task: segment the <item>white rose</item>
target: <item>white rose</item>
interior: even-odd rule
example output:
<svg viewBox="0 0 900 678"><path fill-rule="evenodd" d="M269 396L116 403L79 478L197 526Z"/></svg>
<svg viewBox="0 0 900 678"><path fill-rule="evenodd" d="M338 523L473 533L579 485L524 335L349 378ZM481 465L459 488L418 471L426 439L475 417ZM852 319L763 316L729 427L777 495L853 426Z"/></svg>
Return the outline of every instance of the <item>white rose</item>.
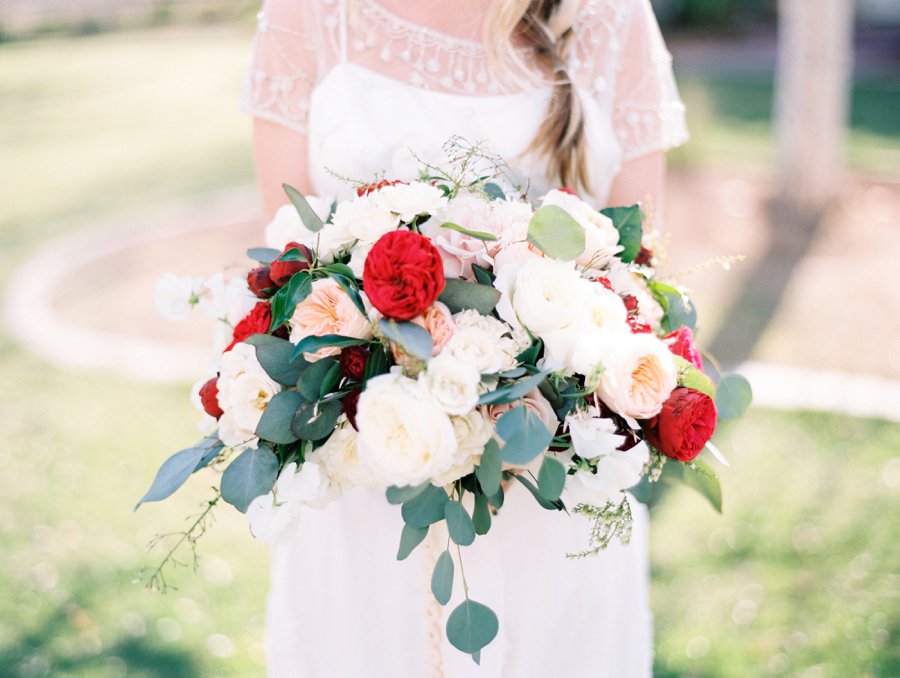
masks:
<svg viewBox="0 0 900 678"><path fill-rule="evenodd" d="M357 432L347 421L337 428L323 445L317 449L316 453L324 466L329 476L346 489L357 486L374 487L378 485L370 469L362 460L359 455L357 445L358 436Z"/></svg>
<svg viewBox="0 0 900 678"><path fill-rule="evenodd" d="M289 528L297 519L297 515L285 504L277 503L273 492L255 498L248 507L245 514L252 534L256 538L271 544L276 544Z"/></svg>
<svg viewBox="0 0 900 678"><path fill-rule="evenodd" d="M397 228L399 224L398 217L389 210L376 206L372 195L364 195L338 204L333 219L333 225L339 232L349 234L352 238L369 245L373 244L383 235Z"/></svg>
<svg viewBox="0 0 900 678"><path fill-rule="evenodd" d="M447 201L440 189L428 183L415 181L407 184L400 183L385 187L373 193L375 204L378 208L394 214L402 221L408 223L421 214L431 214L440 210L446 205Z"/></svg>
<svg viewBox="0 0 900 678"><path fill-rule="evenodd" d="M566 211L581 225L585 232L585 248L583 252L576 260L578 264L595 269L600 269L611 260L613 256L624 249L619 245L619 234L611 220L577 197L566 192L558 190L552 190L541 200L541 206L552 205L558 206Z"/></svg>
<svg viewBox="0 0 900 678"><path fill-rule="evenodd" d="M445 352L429 361L426 371L420 374L419 379L423 382L435 401L448 415L466 415L477 406L481 373L469 363L458 359L450 353Z"/></svg>
<svg viewBox="0 0 900 678"><path fill-rule="evenodd" d="M473 472L475 467L480 461L486 443L492 437L494 430L493 424L479 411L475 410L464 416L456 416L451 418L455 433L458 447L453 466L443 473L436 475L433 479L433 483L440 486L447 485L464 476Z"/></svg>
<svg viewBox="0 0 900 678"><path fill-rule="evenodd" d="M413 485L421 483L445 471L452 465L458 448L453 426L447 414L443 412L422 384L397 373L389 373L369 380L359 400L356 422L359 429L357 446L359 455L380 481L387 485Z"/></svg>
<svg viewBox="0 0 900 678"><path fill-rule="evenodd" d="M538 335L566 328L577 322L577 317L582 310L580 305L583 288L580 284L582 280L571 262L564 262L542 257L526 263L518 270L511 294L512 307L519 321L532 332Z"/></svg>
<svg viewBox="0 0 900 678"><path fill-rule="evenodd" d="M246 278L242 276L226 280L222 273L217 273L202 283L196 292L200 309L209 319L221 320L232 325L236 324L250 312L259 300L249 289Z"/></svg>
<svg viewBox="0 0 900 678"><path fill-rule="evenodd" d="M235 345L232 350L222 356L221 371L218 382L218 402L224 413L219 420L219 437L228 447L255 447L258 439L255 431L264 410L273 396L282 388L268 376L257 361L254 347L242 342Z"/></svg>
<svg viewBox="0 0 900 678"><path fill-rule="evenodd" d="M296 463L288 464L279 476L276 485L276 497L295 513L300 506L308 506L314 508L322 508L333 501L340 497L341 492L336 484L332 480L318 459L316 453L307 454L305 461L300 465L298 472Z"/></svg>
<svg viewBox="0 0 900 678"><path fill-rule="evenodd" d="M527 263L542 258L541 254L537 252L527 243L516 243L506 248L501 250L495 255L493 263L493 271L495 278L493 286L502 295L496 307L497 314L506 322L515 329L521 329L522 325L517 317L512 304L513 292L520 269Z"/></svg>
<svg viewBox="0 0 900 678"><path fill-rule="evenodd" d="M605 336L607 340L603 358L603 370L599 377L597 393L606 405L621 415L638 419L647 419L657 414L677 384L677 371L674 359L667 346L656 337L650 334L611 333Z"/></svg>
<svg viewBox="0 0 900 678"><path fill-rule="evenodd" d="M477 326L459 328L446 344L441 354L452 357L455 361L468 365L480 374L494 374L514 368L517 364L516 359L515 342L510 338L493 336Z"/></svg>
<svg viewBox="0 0 900 678"><path fill-rule="evenodd" d="M166 273L155 283L155 305L158 312L166 319L176 321L184 320L189 317L196 299L196 292L203 282L203 278L186 276L180 277L172 273Z"/></svg>
<svg viewBox="0 0 900 678"><path fill-rule="evenodd" d="M291 204L286 204L278 209L272 221L266 226L265 233L266 246L275 249L282 250L290 242L296 242L314 248L316 241L316 234L306 228L295 207ZM333 199L310 195L305 198L313 210L324 222L328 217Z"/></svg>

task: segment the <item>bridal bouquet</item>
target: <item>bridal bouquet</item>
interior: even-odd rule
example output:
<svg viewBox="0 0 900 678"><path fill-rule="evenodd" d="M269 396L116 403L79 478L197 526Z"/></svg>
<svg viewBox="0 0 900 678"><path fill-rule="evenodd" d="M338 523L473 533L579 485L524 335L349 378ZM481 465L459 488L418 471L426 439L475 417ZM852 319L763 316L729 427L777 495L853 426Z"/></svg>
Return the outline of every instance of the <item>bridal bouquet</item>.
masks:
<svg viewBox="0 0 900 678"><path fill-rule="evenodd" d="M500 520L508 482L521 483L541 509L581 514L594 521L591 542L580 556L595 552L617 536L628 539L631 500L645 497L665 472L702 490L716 505L721 499L715 474L698 457L715 431L718 416L739 414L749 402L749 386L735 374L711 381L692 337L695 309L683 291L659 276L638 205L596 211L569 189L552 190L533 204L485 178L465 182L451 172L430 168L416 182L383 181L359 186L355 198L329 205L285 186L290 201L267 229L270 247L247 252L259 265L233 281L167 277L158 283L158 305L170 317L184 316L194 304L206 308L230 330L214 376L200 386L197 397L216 428L202 442L166 460L142 502L164 500L193 473L211 464L222 469L217 497L246 513L254 536L274 541L306 507L323 507L354 487L382 488L389 503L401 505L398 559L405 559L442 520L454 544L465 547L490 531L492 520ZM467 596L446 621L449 642L476 659L498 630L495 613ZM431 590L442 605L450 600L455 563L448 549L436 562Z"/></svg>

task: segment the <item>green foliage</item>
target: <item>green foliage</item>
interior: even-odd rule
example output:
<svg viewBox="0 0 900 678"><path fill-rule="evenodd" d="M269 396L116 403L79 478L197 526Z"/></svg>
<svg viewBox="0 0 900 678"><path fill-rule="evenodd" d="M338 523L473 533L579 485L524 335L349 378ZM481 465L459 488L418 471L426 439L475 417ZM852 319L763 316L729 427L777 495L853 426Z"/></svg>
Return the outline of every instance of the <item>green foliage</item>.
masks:
<svg viewBox="0 0 900 678"><path fill-rule="evenodd" d="M280 251L276 249L263 247L255 247L247 249L246 254L251 259L265 265L271 264L279 255Z"/></svg>
<svg viewBox="0 0 900 678"><path fill-rule="evenodd" d="M739 374L729 374L724 376L718 381L715 402L718 413L719 419L734 419L743 415L752 403L752 388L748 380Z"/></svg>
<svg viewBox="0 0 900 678"><path fill-rule="evenodd" d="M718 513L722 513L722 490L719 478L707 463L698 458L689 463L684 463L670 460L663 469L661 480L668 483L679 482L684 484L700 493Z"/></svg>
<svg viewBox="0 0 900 678"><path fill-rule="evenodd" d="M331 388L323 388L331 385L334 373L339 374L339 368L338 356L329 356L307 364L301 373L296 385L299 393L309 402L314 402L330 392Z"/></svg>
<svg viewBox="0 0 900 678"><path fill-rule="evenodd" d="M256 334L246 339L245 342L256 347L256 357L264 371L275 381L283 386L294 386L302 371L307 365L306 361L292 362L293 346L289 341L264 334Z"/></svg>
<svg viewBox="0 0 900 678"><path fill-rule="evenodd" d="M550 456L545 456L541 465L538 476L538 488L541 495L551 502L558 500L564 488L566 476L566 470L562 463Z"/></svg>
<svg viewBox="0 0 900 678"><path fill-rule="evenodd" d="M297 441L298 437L292 431L291 421L297 411L305 402L303 397L295 391L282 391L275 394L269 402L264 410L256 429L256 434L264 440L280 444L288 444Z"/></svg>
<svg viewBox="0 0 900 678"><path fill-rule="evenodd" d="M422 528L444 519L444 506L449 500L447 493L441 488L428 484L420 493L403 503L401 510L402 518L407 525L416 528Z"/></svg>
<svg viewBox="0 0 900 678"><path fill-rule="evenodd" d="M536 485L523 475L519 474L510 474L513 477L529 491L540 506L546 510L562 510L564 507L561 501L552 501L543 496Z"/></svg>
<svg viewBox="0 0 900 678"><path fill-rule="evenodd" d="M502 460L515 465L526 465L549 446L553 438L553 432L549 431L539 417L531 409L524 405L520 405L502 414L496 424L497 433L505 442L499 453Z"/></svg>
<svg viewBox="0 0 900 678"><path fill-rule="evenodd" d="M502 188L495 183L491 182L486 182L483 186L485 193L490 200L502 200L506 198L506 196Z"/></svg>
<svg viewBox="0 0 900 678"><path fill-rule="evenodd" d="M134 507L135 511L142 503L160 501L172 495L196 470L204 465L203 460L209 457L210 452L215 454L222 449L221 445L207 445L184 449L174 454L161 465L149 489Z"/></svg>
<svg viewBox="0 0 900 678"><path fill-rule="evenodd" d="M415 497L428 487L428 482L415 486L391 486L386 489L386 498L389 503L393 505L401 504Z"/></svg>
<svg viewBox="0 0 900 678"><path fill-rule="evenodd" d="M476 534L472 519L461 502L455 500L447 501L444 507L444 515L447 525L449 534L453 542L461 546L467 546L473 543Z"/></svg>
<svg viewBox="0 0 900 678"><path fill-rule="evenodd" d="M481 493L476 493L474 509L472 519L476 535L482 536L487 534L490 530L492 519L487 497Z"/></svg>
<svg viewBox="0 0 900 678"><path fill-rule="evenodd" d="M550 257L558 260L571 261L583 254L585 247L585 235L584 228L565 210L555 205L546 205L536 209L529 224L528 235L528 241Z"/></svg>
<svg viewBox="0 0 900 678"><path fill-rule="evenodd" d="M271 491L276 481L279 466L277 457L271 449L263 444L255 449L248 449L242 452L225 470L222 476L220 486L222 498L243 513L254 499Z"/></svg>
<svg viewBox="0 0 900 678"><path fill-rule="evenodd" d="M369 344L369 340L333 334L319 336L310 335L304 338L296 345L293 351L293 359L296 359L306 353L316 353L320 348L331 347L342 348L352 346Z"/></svg>
<svg viewBox="0 0 900 678"><path fill-rule="evenodd" d="M303 223L308 230L315 233L321 230L324 225L322 221L311 207L303 194L298 190L287 184L281 184L291 202L296 209Z"/></svg>
<svg viewBox="0 0 900 678"><path fill-rule="evenodd" d="M464 602L454 609L447 621L447 638L453 646L462 651L471 654L477 653L495 638L499 629L499 623L495 613L485 605L467 598Z"/></svg>
<svg viewBox="0 0 900 678"><path fill-rule="evenodd" d="M489 315L499 302L500 294L497 290L487 284L475 283L454 279L446 279L445 286L438 300L447 305L450 310L455 313L467 309L473 309L483 315Z"/></svg>
<svg viewBox="0 0 900 678"><path fill-rule="evenodd" d="M313 441L323 440L331 435L342 412L342 408L339 400L331 400L327 402L303 402L297 410L290 423L291 432L299 439Z"/></svg>
<svg viewBox="0 0 900 678"><path fill-rule="evenodd" d="M473 230L468 229L452 222L443 222L440 227L453 231L458 232L473 238L484 241L496 241L498 237L491 233Z"/></svg>
<svg viewBox="0 0 900 678"><path fill-rule="evenodd" d="M401 534L401 538L397 556L398 561L405 560L425 538L428 532L428 527L415 528L408 525L404 525Z"/></svg>
<svg viewBox="0 0 900 678"><path fill-rule="evenodd" d="M283 287L272 297L271 304L272 321L270 327L270 331L274 331L291 318L297 305L308 297L312 290L312 280L310 274L306 271L300 271L292 276L287 284Z"/></svg>
<svg viewBox="0 0 900 678"><path fill-rule="evenodd" d="M715 399L716 395L716 387L709 377L691 363L680 356L675 355L674 357L678 371L678 381L679 385L699 391L706 394L711 398Z"/></svg>
<svg viewBox="0 0 900 678"><path fill-rule="evenodd" d="M385 337L398 345L405 351L411 355L422 360L431 359L433 347L433 340L429 332L415 323L409 322L398 322L381 318L378 323L380 330Z"/></svg>
<svg viewBox="0 0 900 678"><path fill-rule="evenodd" d="M446 605L451 598L454 578L454 563L451 555L449 551L445 550L437 559L432 575L431 582L431 590L436 600L442 605Z"/></svg>
<svg viewBox="0 0 900 678"><path fill-rule="evenodd" d="M641 247L643 233L642 229L643 215L638 204L626 207L611 207L599 211L612 220L613 224L619 233L619 244L624 250L618 255L624 263L632 263L637 256Z"/></svg>
<svg viewBox="0 0 900 678"><path fill-rule="evenodd" d="M483 453L479 464L475 470L476 477L485 495L492 496L497 492L500 486L502 471L502 464L500 456L500 449L498 443L492 437L485 445Z"/></svg>
<svg viewBox="0 0 900 678"><path fill-rule="evenodd" d="M481 395L478 401L480 405L502 404L506 404L518 401L540 385L546 378L549 373L545 371L533 375L525 379L499 388Z"/></svg>
<svg viewBox="0 0 900 678"><path fill-rule="evenodd" d="M360 295L358 286L353 275L351 270L349 275L342 275L335 272L330 272L329 276L336 281L347 294L359 311L364 317L368 317L367 310ZM333 264L325 270L333 269L343 265ZM350 267L343 267L349 269Z"/></svg>

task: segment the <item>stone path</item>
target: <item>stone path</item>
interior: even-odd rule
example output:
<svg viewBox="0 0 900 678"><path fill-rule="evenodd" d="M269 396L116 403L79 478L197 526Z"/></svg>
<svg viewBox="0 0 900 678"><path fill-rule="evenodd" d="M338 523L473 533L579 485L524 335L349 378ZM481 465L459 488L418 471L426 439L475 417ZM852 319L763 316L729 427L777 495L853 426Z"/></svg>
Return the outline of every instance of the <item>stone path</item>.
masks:
<svg viewBox="0 0 900 678"><path fill-rule="evenodd" d="M73 369L107 369L149 382L186 382L204 376L208 358L209 323L199 316L181 324L159 319L153 307L153 283L164 273L209 275L221 269L222 261L245 267L244 249L261 243L261 229L254 219L258 209L253 189L245 188L208 196L132 218L119 219L47 244L18 270L8 286L3 310L10 334L49 361ZM826 410L900 421L900 278L896 262L900 260L900 185L888 183L857 182L849 186L833 217L823 226L807 257L799 263L770 324L750 361L741 368L754 384L757 405L776 408ZM768 236L763 224L766 183L761 177L704 172L672 175L667 209L670 241L667 254L672 271L684 271L719 254L746 254L748 267L764 252ZM726 273L715 265L678 278L692 288L701 314L701 342L723 320L742 281L741 265Z"/></svg>

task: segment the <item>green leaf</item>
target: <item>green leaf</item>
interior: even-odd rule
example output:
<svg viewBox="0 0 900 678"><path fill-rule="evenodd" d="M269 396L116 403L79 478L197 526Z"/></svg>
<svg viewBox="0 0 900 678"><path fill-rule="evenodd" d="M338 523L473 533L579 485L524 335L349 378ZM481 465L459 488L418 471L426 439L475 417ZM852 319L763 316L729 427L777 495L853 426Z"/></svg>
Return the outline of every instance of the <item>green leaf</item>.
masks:
<svg viewBox="0 0 900 678"><path fill-rule="evenodd" d="M277 478L279 464L277 456L270 448L261 444L258 448L245 450L226 468L221 478L220 487L222 498L244 513L254 499L271 491Z"/></svg>
<svg viewBox="0 0 900 678"><path fill-rule="evenodd" d="M453 646L465 653L474 654L489 644L497 635L499 628L499 624L496 614L488 607L471 599L467 599L452 611L448 619L446 628L448 639Z"/></svg>
<svg viewBox="0 0 900 678"><path fill-rule="evenodd" d="M531 346L520 353L517 357L517 362L529 365L535 365L540 354L543 348L543 341L538 338L534 338Z"/></svg>
<svg viewBox="0 0 900 678"><path fill-rule="evenodd" d="M720 483L718 478L710 466L699 458L690 463L682 463L671 460L665 465L662 478L669 482L678 481L695 490L705 497L713 508L718 512L722 513L722 492Z"/></svg>
<svg viewBox="0 0 900 678"><path fill-rule="evenodd" d="M483 186L484 191L490 200L506 199L505 193L501 187L495 183L491 182L486 182Z"/></svg>
<svg viewBox="0 0 900 678"><path fill-rule="evenodd" d="M321 440L329 436L333 431L342 412L340 400L334 400L327 402L304 402L297 410L290 422L291 431L298 439L313 441Z"/></svg>
<svg viewBox="0 0 900 678"><path fill-rule="evenodd" d="M497 441L492 438L485 444L484 450L479 465L475 470L476 477L485 495L492 496L496 493L500 486L502 471L502 465L500 455L500 449Z"/></svg>
<svg viewBox="0 0 900 678"><path fill-rule="evenodd" d="M419 494L428 487L430 483L425 483L415 486L391 486L386 489L386 497L389 503L393 505L398 505L410 500Z"/></svg>
<svg viewBox="0 0 900 678"><path fill-rule="evenodd" d="M526 487L541 507L547 510L562 510L563 506L561 501L552 502L542 495L537 487L528 479L521 475L511 474L516 480Z"/></svg>
<svg viewBox="0 0 900 678"><path fill-rule="evenodd" d="M435 486L429 483L424 490L402 504L401 513L404 522L412 527L421 528L440 521L444 518L444 505L450 500L444 489Z"/></svg>
<svg viewBox="0 0 900 678"><path fill-rule="evenodd" d="M262 264L270 264L278 257L281 252L278 249L257 247L248 249L246 253L249 258Z"/></svg>
<svg viewBox="0 0 900 678"><path fill-rule="evenodd" d="M488 496L489 503L495 510L499 510L503 506L505 499L505 493L502 485L501 484L496 493L492 495Z"/></svg>
<svg viewBox="0 0 900 678"><path fill-rule="evenodd" d="M663 293L666 298L667 304L666 312L663 321L664 329L668 332L672 332L683 326L685 326L695 329L697 320L697 311L691 300L685 295L681 293L675 294Z"/></svg>
<svg viewBox="0 0 900 678"><path fill-rule="evenodd" d="M264 410L256 429L256 434L261 438L267 441L280 444L288 444L296 441L298 437L292 432L291 421L297 411L305 402L302 396L294 391L282 391L275 394Z"/></svg>
<svg viewBox="0 0 900 678"><path fill-rule="evenodd" d="M357 338L334 334L327 334L329 335L315 336L311 335L303 338L293 349L293 358L295 359L301 356L305 353L314 353L322 348L331 347L344 348L344 347L368 344L370 340Z"/></svg>
<svg viewBox="0 0 900 678"><path fill-rule="evenodd" d="M329 276L336 281L350 298L359 311L364 317L368 318L368 314L359 292L357 285L351 271L350 277L333 273Z"/></svg>
<svg viewBox="0 0 900 678"><path fill-rule="evenodd" d="M367 380L375 376L386 373L390 370L391 362L388 350L383 344L378 342L372 350L366 365L364 380Z"/></svg>
<svg viewBox="0 0 900 678"><path fill-rule="evenodd" d="M190 476L197 468L203 458L210 448L206 447L195 447L182 450L169 457L160 467L149 489L134 507L134 511L143 503L163 500L175 492Z"/></svg>
<svg viewBox="0 0 900 678"><path fill-rule="evenodd" d="M328 377L329 372L338 364L338 357L334 356L330 356L307 364L306 368L302 371L297 382L297 388L301 395L307 400L311 402L318 400L320 396L322 385Z"/></svg>
<svg viewBox="0 0 900 678"><path fill-rule="evenodd" d="M340 263L333 263L321 268L330 274L335 274L340 277L344 277L354 282L355 284L355 275L352 269L348 265Z"/></svg>
<svg viewBox="0 0 900 678"><path fill-rule="evenodd" d="M456 279L446 279L445 288L437 299L447 305L451 312L456 313L466 309L472 309L483 315L489 315L496 306L500 298L500 293L492 287L487 285L474 283Z"/></svg>
<svg viewBox="0 0 900 678"><path fill-rule="evenodd" d="M453 500L446 503L444 509L444 515L447 525L449 534L453 542L461 546L468 546L475 540L475 529L471 518L463 505L459 501Z"/></svg>
<svg viewBox="0 0 900 678"><path fill-rule="evenodd" d="M445 222L441 224L441 228L461 233L476 239L484 241L495 241L499 238L492 233L472 230L463 227L452 222Z"/></svg>
<svg viewBox="0 0 900 678"><path fill-rule="evenodd" d="M479 397L478 404L481 405L502 404L511 403L521 399L541 384L549 373L548 371L544 371L531 376L526 379L504 386L492 391L483 394Z"/></svg>
<svg viewBox="0 0 900 678"><path fill-rule="evenodd" d="M476 264L472 264L472 269L476 282L481 285L488 286L492 286L495 278L489 270Z"/></svg>
<svg viewBox="0 0 900 678"><path fill-rule="evenodd" d="M413 528L408 525L404 525L402 530L400 544L398 549L397 558L398 561L405 560L412 552L425 538L428 532L429 527L417 528Z"/></svg>
<svg viewBox="0 0 900 678"><path fill-rule="evenodd" d="M718 381L715 402L719 419L732 419L742 416L752 402L752 388L748 380L739 374L727 374Z"/></svg>
<svg viewBox="0 0 900 678"><path fill-rule="evenodd" d="M548 448L553 439L553 432L549 431L539 417L528 407L520 405L504 413L497 421L496 428L498 433L505 443L500 452L501 459L513 465L524 466Z"/></svg>
<svg viewBox="0 0 900 678"><path fill-rule="evenodd" d="M566 470L562 463L550 456L545 456L541 465L538 476L538 488L541 494L547 499L552 502L557 501L559 499L564 487L566 478Z"/></svg>
<svg viewBox="0 0 900 678"><path fill-rule="evenodd" d="M415 323L409 322L398 323L392 320L381 319L378 324L384 336L397 344L408 353L422 360L427 360L431 358L433 349L433 340L429 332Z"/></svg>
<svg viewBox="0 0 900 678"><path fill-rule="evenodd" d="M574 260L584 253L585 245L585 232L583 227L565 210L555 205L547 205L537 209L531 219L528 231L528 240L551 258L566 261Z"/></svg>
<svg viewBox="0 0 900 678"><path fill-rule="evenodd" d="M431 590L436 600L442 605L446 605L450 600L452 593L454 574L454 563L451 555L449 551L445 550L439 557L436 562L431 579Z"/></svg>
<svg viewBox="0 0 900 678"><path fill-rule="evenodd" d="M678 385L699 391L707 395L711 398L715 399L716 395L716 387L709 377L691 363L680 356L673 355L678 371Z"/></svg>
<svg viewBox="0 0 900 678"><path fill-rule="evenodd" d="M255 346L257 359L267 375L282 386L294 386L302 372L309 364L305 360L293 361L294 347L289 341L268 335L255 335L247 340Z"/></svg>
<svg viewBox="0 0 900 678"><path fill-rule="evenodd" d="M642 239L642 227L643 215L638 204L626 207L612 207L601 210L600 213L611 219L619 234L619 244L624 248L619 256L624 263L632 263L640 251Z"/></svg>
<svg viewBox="0 0 900 678"><path fill-rule="evenodd" d="M272 320L269 331L274 331L291 318L297 305L304 300L312 292L312 281L308 272L302 271L293 275L287 284L278 291L272 298L271 306Z"/></svg>
<svg viewBox="0 0 900 678"><path fill-rule="evenodd" d="M306 252L296 247L294 247L287 250L278 257L278 261L287 262L299 262L312 263L309 256L307 256Z"/></svg>
<svg viewBox="0 0 900 678"><path fill-rule="evenodd" d="M486 535L490 530L492 519L487 497L481 493L476 493L474 509L472 519L476 535Z"/></svg>
<svg viewBox="0 0 900 678"><path fill-rule="evenodd" d="M303 194L293 187L287 184L282 184L282 186L301 218L302 222L309 231L316 232L320 231L324 225L322 221L311 207Z"/></svg>

